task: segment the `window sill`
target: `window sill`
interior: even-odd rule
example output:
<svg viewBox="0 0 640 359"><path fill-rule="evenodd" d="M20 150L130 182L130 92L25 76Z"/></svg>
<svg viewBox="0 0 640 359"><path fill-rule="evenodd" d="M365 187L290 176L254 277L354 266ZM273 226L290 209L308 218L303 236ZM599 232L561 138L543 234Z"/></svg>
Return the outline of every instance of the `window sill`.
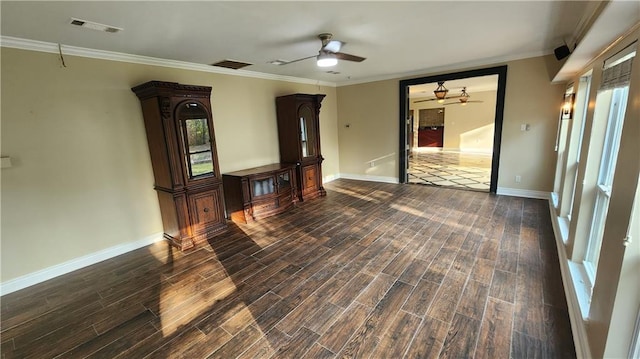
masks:
<svg viewBox="0 0 640 359"><path fill-rule="evenodd" d="M568 240L570 221L568 218L564 217L559 217L557 218L558 224L558 226L562 242L566 245L568 241Z"/></svg>
<svg viewBox="0 0 640 359"><path fill-rule="evenodd" d="M572 280L578 302L583 320L587 321L589 313L591 298L591 286L585 269L583 264L570 261L568 261L568 265Z"/></svg>
<svg viewBox="0 0 640 359"><path fill-rule="evenodd" d="M551 198L551 203L554 209L558 210L559 199L558 194L555 192L551 192L550 196Z"/></svg>

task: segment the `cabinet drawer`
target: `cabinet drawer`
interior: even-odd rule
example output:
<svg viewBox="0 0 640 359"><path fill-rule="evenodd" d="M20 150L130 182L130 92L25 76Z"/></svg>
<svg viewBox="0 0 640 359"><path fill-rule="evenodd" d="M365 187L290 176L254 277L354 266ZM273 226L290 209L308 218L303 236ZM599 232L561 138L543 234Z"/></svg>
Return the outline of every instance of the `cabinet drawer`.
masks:
<svg viewBox="0 0 640 359"><path fill-rule="evenodd" d="M252 206L253 214L255 216L259 216L262 214L268 213L272 211L278 207L277 202L279 201L276 199L272 200L264 201L258 201L254 202Z"/></svg>
<svg viewBox="0 0 640 359"><path fill-rule="evenodd" d="M204 192L192 194L189 195L189 200L191 208L192 225L199 226L204 226L208 224L221 222L223 217L223 216L220 210L221 206L219 190L212 190Z"/></svg>
<svg viewBox="0 0 640 359"><path fill-rule="evenodd" d="M282 193L278 196L278 202L277 204L280 210L283 211L293 206L293 192L291 191L287 191Z"/></svg>

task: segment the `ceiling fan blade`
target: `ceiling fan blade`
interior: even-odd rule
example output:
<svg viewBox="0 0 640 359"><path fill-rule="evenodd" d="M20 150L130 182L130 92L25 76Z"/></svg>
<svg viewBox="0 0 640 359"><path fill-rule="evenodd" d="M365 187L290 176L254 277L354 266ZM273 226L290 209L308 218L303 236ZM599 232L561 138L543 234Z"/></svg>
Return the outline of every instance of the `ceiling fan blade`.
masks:
<svg viewBox="0 0 640 359"><path fill-rule="evenodd" d="M360 62L364 61L366 58L361 57L349 54L337 52L335 54L338 59L349 61Z"/></svg>
<svg viewBox="0 0 640 359"><path fill-rule="evenodd" d="M333 53L337 53L345 43L342 42L337 40L330 40L327 44L323 46L321 50L324 51L332 52Z"/></svg>
<svg viewBox="0 0 640 359"><path fill-rule="evenodd" d="M469 101L463 102L457 101L459 102L453 102L442 104L445 105L454 105L456 104L461 105L469 103L482 103L485 101Z"/></svg>
<svg viewBox="0 0 640 359"><path fill-rule="evenodd" d="M297 60L287 61L279 66L286 65L297 62L305 60L316 57L318 55L312 55L307 57L296 59Z"/></svg>
<svg viewBox="0 0 640 359"><path fill-rule="evenodd" d="M424 102L431 101L435 101L439 99L435 98L429 98L431 99L426 99L414 101L414 103ZM449 99L458 98L462 96L448 96L443 99Z"/></svg>

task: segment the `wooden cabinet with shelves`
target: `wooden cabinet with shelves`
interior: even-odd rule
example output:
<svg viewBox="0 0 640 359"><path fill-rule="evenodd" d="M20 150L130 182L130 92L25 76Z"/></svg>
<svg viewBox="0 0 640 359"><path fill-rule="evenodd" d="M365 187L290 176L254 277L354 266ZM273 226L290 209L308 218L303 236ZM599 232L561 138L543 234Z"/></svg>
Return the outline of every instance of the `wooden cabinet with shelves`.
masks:
<svg viewBox="0 0 640 359"><path fill-rule="evenodd" d="M219 171L211 111L210 99L211 87L186 85L171 82L151 81L132 88L141 103L154 175L155 187L158 195L164 230L164 237L183 250L190 248L225 230L226 222L224 215L222 181Z"/></svg>
<svg viewBox="0 0 640 359"><path fill-rule="evenodd" d="M293 196L295 185L293 173L295 166L290 164L283 164L279 163L223 174L227 215L235 222L246 223L277 214L283 212L292 207L293 203Z"/></svg>
<svg viewBox="0 0 640 359"><path fill-rule="evenodd" d="M319 126L319 115L321 103L325 96L324 94L292 94L292 95L277 97L276 100L280 155L281 162L295 165L294 177L297 183L295 197L295 201L302 201L326 195L322 182L322 163L324 159L321 154Z"/></svg>

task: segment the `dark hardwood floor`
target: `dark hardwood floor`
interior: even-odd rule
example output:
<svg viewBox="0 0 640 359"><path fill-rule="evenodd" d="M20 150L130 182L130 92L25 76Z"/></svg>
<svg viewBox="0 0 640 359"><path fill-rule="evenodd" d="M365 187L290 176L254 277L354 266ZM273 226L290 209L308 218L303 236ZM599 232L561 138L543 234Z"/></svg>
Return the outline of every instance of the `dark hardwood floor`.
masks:
<svg viewBox="0 0 640 359"><path fill-rule="evenodd" d="M248 225L232 225L229 233L210 240L209 245L184 254L161 242L2 297L1 344L2 358L144 358L405 358L572 358L575 354L547 201L415 185L399 185L339 180L327 184L327 197L298 204L292 211Z"/></svg>

